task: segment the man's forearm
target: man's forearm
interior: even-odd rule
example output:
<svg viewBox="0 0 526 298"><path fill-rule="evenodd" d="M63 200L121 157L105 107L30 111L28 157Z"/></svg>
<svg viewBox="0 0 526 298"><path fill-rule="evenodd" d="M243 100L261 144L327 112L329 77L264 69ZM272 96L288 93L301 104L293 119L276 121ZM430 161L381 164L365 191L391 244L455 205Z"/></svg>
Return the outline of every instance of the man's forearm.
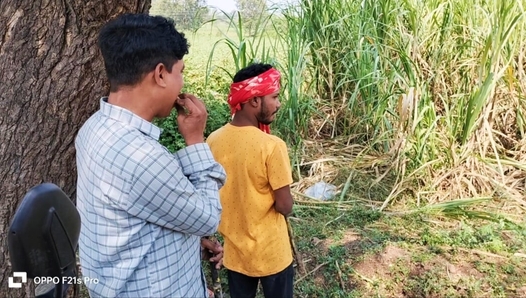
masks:
<svg viewBox="0 0 526 298"><path fill-rule="evenodd" d="M219 190L224 184L226 178L226 174L222 166L215 161L207 143L199 143L181 150L175 154L179 158L183 172L188 178L199 194L204 200L208 200L215 210L219 218L221 211L221 207L219 199ZM213 234L217 229L217 224L211 231L209 227L202 227L209 231L209 234ZM209 216L208 212L203 212L203 216Z"/></svg>

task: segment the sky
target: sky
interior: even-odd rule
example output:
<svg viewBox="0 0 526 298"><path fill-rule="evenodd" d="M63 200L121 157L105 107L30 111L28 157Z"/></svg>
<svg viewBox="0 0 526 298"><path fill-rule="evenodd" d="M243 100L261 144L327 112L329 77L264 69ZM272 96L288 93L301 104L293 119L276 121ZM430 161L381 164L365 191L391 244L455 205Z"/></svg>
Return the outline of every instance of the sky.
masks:
<svg viewBox="0 0 526 298"><path fill-rule="evenodd" d="M226 12L230 12L231 11L236 10L236 1L234 0L207 0L208 5L211 6L215 7ZM286 3L291 1L289 0L268 0L267 2L269 6L273 5L274 4L281 4Z"/></svg>
<svg viewBox="0 0 526 298"><path fill-rule="evenodd" d="M236 9L235 0L207 0L208 5L211 6L215 7L226 12L228 12L232 11Z"/></svg>

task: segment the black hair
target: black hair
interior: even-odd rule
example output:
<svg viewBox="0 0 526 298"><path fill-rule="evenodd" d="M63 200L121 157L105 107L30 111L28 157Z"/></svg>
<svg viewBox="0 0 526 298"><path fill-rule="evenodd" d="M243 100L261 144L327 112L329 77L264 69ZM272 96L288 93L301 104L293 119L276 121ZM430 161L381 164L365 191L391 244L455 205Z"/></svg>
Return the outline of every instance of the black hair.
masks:
<svg viewBox="0 0 526 298"><path fill-rule="evenodd" d="M256 63L254 63L238 71L233 78L234 83L238 82L254 77L263 73L267 71L273 67L272 65L268 64Z"/></svg>
<svg viewBox="0 0 526 298"><path fill-rule="evenodd" d="M170 73L173 65L187 54L189 45L184 35L176 30L172 20L159 16L152 16L145 14L123 14L104 25L100 31L98 38L98 44L103 57L107 75L112 91L116 91L122 86L132 86L138 83L145 75L153 70L159 63L163 63Z"/></svg>

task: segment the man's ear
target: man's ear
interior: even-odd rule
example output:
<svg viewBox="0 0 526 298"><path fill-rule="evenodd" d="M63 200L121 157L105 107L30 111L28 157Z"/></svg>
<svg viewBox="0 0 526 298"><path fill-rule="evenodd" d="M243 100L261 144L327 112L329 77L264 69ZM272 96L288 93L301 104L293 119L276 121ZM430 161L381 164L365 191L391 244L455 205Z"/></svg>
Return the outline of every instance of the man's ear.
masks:
<svg viewBox="0 0 526 298"><path fill-rule="evenodd" d="M162 87L166 87L167 85L166 79L167 71L166 67L163 63L159 63L155 68L153 73L154 77L154 82L155 80L156 84Z"/></svg>
<svg viewBox="0 0 526 298"><path fill-rule="evenodd" d="M260 97L255 97L251 99L250 98L249 102L252 107L256 108L260 105L262 98Z"/></svg>

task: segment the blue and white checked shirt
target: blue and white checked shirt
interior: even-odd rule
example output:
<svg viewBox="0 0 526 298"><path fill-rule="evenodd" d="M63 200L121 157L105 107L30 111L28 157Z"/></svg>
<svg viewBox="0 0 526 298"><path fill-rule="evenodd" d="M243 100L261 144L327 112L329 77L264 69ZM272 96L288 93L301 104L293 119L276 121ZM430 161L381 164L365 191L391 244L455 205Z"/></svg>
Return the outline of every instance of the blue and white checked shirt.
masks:
<svg viewBox="0 0 526 298"><path fill-rule="evenodd" d="M206 284L201 268L200 237L215 233L218 226L221 210L218 191L224 183L226 175L223 168L214 159L207 145L203 143L187 147L174 154L158 143L160 131L158 127L127 110L110 104L103 97L100 110L87 120L78 133L75 143L77 154L78 182L77 187L77 205L82 221L79 248L83 276L99 282L86 284L92 297L206 297Z"/></svg>

